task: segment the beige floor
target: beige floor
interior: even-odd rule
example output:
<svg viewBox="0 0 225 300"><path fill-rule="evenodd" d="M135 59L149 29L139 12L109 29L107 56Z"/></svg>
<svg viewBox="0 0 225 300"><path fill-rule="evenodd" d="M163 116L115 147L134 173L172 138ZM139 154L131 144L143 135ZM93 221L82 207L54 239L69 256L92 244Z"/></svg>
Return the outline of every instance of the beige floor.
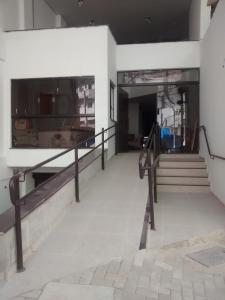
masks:
<svg viewBox="0 0 225 300"><path fill-rule="evenodd" d="M159 193L158 198L158 204L155 205L155 209L156 231L148 231L148 248L160 247L160 246L187 239L194 237L203 236L220 229L225 229L225 206L211 193Z"/></svg>
<svg viewBox="0 0 225 300"><path fill-rule="evenodd" d="M85 269L118 257L126 257L133 254L138 250L140 241L147 196L147 189L146 182L139 179L138 174L138 154L134 153L119 155L106 164L106 170L100 173L93 179L89 183L80 195L81 203L79 204L74 203L68 210L64 219L46 241L30 259L25 263L26 271L20 274L15 274L0 290L0 299L4 300L29 290L35 289L52 280L66 275L70 273Z"/></svg>
<svg viewBox="0 0 225 300"><path fill-rule="evenodd" d="M135 254L139 245L147 196L147 181L141 181L138 176L138 155L134 153L120 155L108 163L105 172L101 172L92 180L81 194L81 204L74 203L69 209L63 221L49 237L48 239L26 263L26 272L14 275L0 290L0 300L6 300L12 297L32 290L33 293L47 283L55 279L70 275L101 264L107 263L112 260L121 257L127 258ZM149 232L148 245L151 248L190 238L203 235L216 230L225 228L225 207L211 194L185 194L159 193L159 202L156 206L156 231ZM18 297L19 300L27 298Z"/></svg>
<svg viewBox="0 0 225 300"><path fill-rule="evenodd" d="M225 265L223 257L219 254L220 260L215 264L215 256L213 257L211 266L206 266L190 258L190 255L200 251L218 248L224 249L225 243L225 231L220 230L212 234L172 244L165 247L138 251L134 257L113 260L104 265L100 265L77 273L75 272L57 280L49 283L38 290L30 290L12 300L78 300L82 299L91 300L224 300L225 290Z"/></svg>

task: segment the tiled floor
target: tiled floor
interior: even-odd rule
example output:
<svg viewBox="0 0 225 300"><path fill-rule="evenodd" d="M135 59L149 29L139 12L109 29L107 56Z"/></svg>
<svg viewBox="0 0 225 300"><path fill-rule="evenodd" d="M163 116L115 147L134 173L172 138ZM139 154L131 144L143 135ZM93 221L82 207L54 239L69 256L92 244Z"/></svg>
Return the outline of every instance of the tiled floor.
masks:
<svg viewBox="0 0 225 300"><path fill-rule="evenodd" d="M40 289L45 284L59 278L68 277L71 281L70 275L81 272L86 269L98 266L121 257L129 260L138 251L147 197L147 182L139 180L137 164L138 155L134 153L120 155L108 163L105 172L100 172L81 193L81 204L74 203L69 209L63 221L49 237L48 239L26 263L26 272L14 275L0 290L0 299L7 300L11 297L31 291L35 293L40 293ZM211 194L160 193L158 198L159 202L155 207L156 211L156 231L149 232L148 239L149 248L159 247L163 245L204 235L217 230L225 228L225 207ZM15 299L28 299L23 297ZM154 250L158 253L158 249Z"/></svg>
<svg viewBox="0 0 225 300"><path fill-rule="evenodd" d="M219 229L225 229L225 207L212 193L196 193L198 194L190 193L159 193L158 198L158 204L155 205L155 209L156 231L148 231L148 248L160 247L160 246L183 240L192 238L194 236L199 236L206 235Z"/></svg>
<svg viewBox="0 0 225 300"><path fill-rule="evenodd" d="M26 291L37 288L55 278L65 276L72 272L82 270L108 261L114 258L131 256L137 251L139 246L144 215L147 197L147 189L146 182L139 179L138 174L138 155L134 153L119 155L106 164L106 170L100 173L93 179L89 183L81 193L80 197L81 203L77 204L75 203L71 206L62 222L49 237L45 243L39 248L25 264L26 270L24 273L14 275L5 285L0 291L0 299L5 299Z"/></svg>
<svg viewBox="0 0 225 300"><path fill-rule="evenodd" d="M63 284L55 283L50 283L47 288L42 295L40 300L53 300L60 299L73 300L77 299L94 300L113 300L114 289L110 287L92 286Z"/></svg>
<svg viewBox="0 0 225 300"><path fill-rule="evenodd" d="M224 248L225 242L225 231L218 231L209 235L188 240L172 244L165 247L154 249L138 251L135 256L129 258L113 260L104 265L100 265L81 272L70 274L64 277L49 283L38 290L31 290L12 299L14 300L57 300L61 299L72 300L78 299L97 300L189 300L224 300L225 288L225 265L223 262L219 265L207 267L190 258L191 254L217 246Z"/></svg>

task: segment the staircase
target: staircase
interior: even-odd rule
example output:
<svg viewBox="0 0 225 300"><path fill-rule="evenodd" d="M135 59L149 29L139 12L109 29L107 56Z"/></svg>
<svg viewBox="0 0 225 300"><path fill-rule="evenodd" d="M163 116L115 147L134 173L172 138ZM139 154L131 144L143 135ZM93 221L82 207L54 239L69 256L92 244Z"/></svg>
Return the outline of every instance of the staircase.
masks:
<svg viewBox="0 0 225 300"><path fill-rule="evenodd" d="M204 193L210 191L210 186L208 178L207 167L204 159L197 154L162 154L160 157L159 166L157 169L157 185L158 191L163 192L199 192Z"/></svg>

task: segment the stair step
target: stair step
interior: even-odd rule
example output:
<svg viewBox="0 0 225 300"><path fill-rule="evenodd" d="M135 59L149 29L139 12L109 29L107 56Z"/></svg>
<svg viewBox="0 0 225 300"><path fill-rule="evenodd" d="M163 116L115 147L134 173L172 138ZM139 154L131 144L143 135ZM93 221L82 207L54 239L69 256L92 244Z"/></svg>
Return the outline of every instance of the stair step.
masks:
<svg viewBox="0 0 225 300"><path fill-rule="evenodd" d="M206 169L193 169L187 168L189 169L185 169L177 168L179 169L167 168L158 168L157 171L157 176L162 176L160 177L167 176L176 176L193 177L206 177L207 179L208 175Z"/></svg>
<svg viewBox="0 0 225 300"><path fill-rule="evenodd" d="M162 154L160 155L160 159L163 158L161 159L168 158L174 158L172 159L181 158L200 158L199 154L188 154L174 153L175 154L171 153L173 154Z"/></svg>
<svg viewBox="0 0 225 300"><path fill-rule="evenodd" d="M209 186L208 178L194 177L173 177L169 176L167 177L163 176L165 177L157 177L157 184L166 185L180 185L202 186Z"/></svg>
<svg viewBox="0 0 225 300"><path fill-rule="evenodd" d="M169 192L174 193L178 192L183 193L209 193L210 191L210 187L208 186L202 186L180 185L164 185L158 184L157 187L157 191L160 192Z"/></svg>
<svg viewBox="0 0 225 300"><path fill-rule="evenodd" d="M206 169L206 165L205 162L199 161L194 162L180 161L159 161L159 167L166 168L173 168L177 169L180 168L185 169L183 168L198 169Z"/></svg>
<svg viewBox="0 0 225 300"><path fill-rule="evenodd" d="M200 157L173 157L171 154L171 157L161 158L160 157L160 161L176 162L204 162L205 160L204 158Z"/></svg>

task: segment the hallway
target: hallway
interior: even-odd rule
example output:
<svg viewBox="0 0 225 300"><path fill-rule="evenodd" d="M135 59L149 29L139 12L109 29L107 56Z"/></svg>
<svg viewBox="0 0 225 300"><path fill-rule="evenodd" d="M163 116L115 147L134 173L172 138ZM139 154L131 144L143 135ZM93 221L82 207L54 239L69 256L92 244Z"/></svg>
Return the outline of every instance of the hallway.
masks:
<svg viewBox="0 0 225 300"><path fill-rule="evenodd" d="M146 182L139 179L138 172L138 153L130 153L128 154L121 154L106 163L106 171L100 172L86 184L80 195L81 202L72 204L68 209L62 221L55 229L37 251L34 252L29 260L25 262L26 271L22 273L13 275L0 291L0 298L4 300L29 290L38 288L50 281L67 275L75 271L79 271L107 262L112 259L134 255L138 250L140 241L147 196L147 187Z"/></svg>

